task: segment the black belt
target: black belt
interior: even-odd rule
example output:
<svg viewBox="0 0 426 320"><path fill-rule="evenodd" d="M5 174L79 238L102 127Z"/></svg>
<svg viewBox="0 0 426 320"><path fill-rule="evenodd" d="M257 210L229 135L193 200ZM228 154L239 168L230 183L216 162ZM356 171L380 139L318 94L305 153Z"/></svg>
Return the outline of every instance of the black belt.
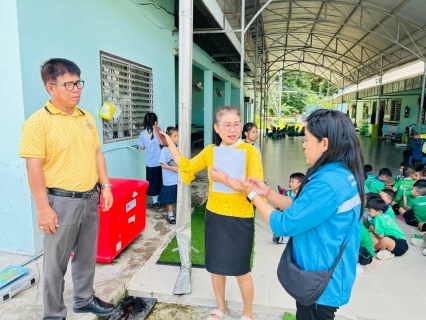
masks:
<svg viewBox="0 0 426 320"><path fill-rule="evenodd" d="M99 187L97 183L94 188L92 190L84 192L79 192L69 191L61 189L55 188L46 188L48 194L57 196L75 198L89 199L95 192L100 192Z"/></svg>

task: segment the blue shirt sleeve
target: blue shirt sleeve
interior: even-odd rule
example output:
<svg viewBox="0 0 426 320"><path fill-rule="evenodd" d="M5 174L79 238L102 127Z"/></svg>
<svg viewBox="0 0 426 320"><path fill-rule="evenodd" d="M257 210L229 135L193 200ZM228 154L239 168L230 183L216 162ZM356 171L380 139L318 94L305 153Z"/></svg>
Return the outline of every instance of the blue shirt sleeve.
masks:
<svg viewBox="0 0 426 320"><path fill-rule="evenodd" d="M143 130L140 134L139 138L138 139L138 145L142 147L145 147L142 135L145 134L145 130Z"/></svg>
<svg viewBox="0 0 426 320"><path fill-rule="evenodd" d="M160 164L168 164L167 154L166 152L167 148L165 146L161 151L159 159Z"/></svg>
<svg viewBox="0 0 426 320"><path fill-rule="evenodd" d="M316 227L324 222L332 215L337 213L339 204L334 190L323 180L320 179L316 181L314 180L307 183L297 199L294 200L291 206L284 211L274 210L270 216L270 227L276 236L294 236Z"/></svg>

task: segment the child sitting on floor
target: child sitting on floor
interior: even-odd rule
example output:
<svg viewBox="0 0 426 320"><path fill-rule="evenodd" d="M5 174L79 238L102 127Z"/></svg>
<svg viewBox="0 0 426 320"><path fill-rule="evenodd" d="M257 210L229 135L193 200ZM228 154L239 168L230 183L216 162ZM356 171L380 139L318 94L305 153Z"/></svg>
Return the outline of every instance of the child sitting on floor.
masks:
<svg viewBox="0 0 426 320"><path fill-rule="evenodd" d="M394 219L395 219L395 215L391 204L394 199L395 195L395 193L393 190L389 189L384 189L379 192L380 197L384 200L384 202L387 204L388 208L385 213L386 214L387 214Z"/></svg>
<svg viewBox="0 0 426 320"><path fill-rule="evenodd" d="M408 249L408 245L405 238L405 235L396 223L390 216L382 213L388 209L386 204L380 197L371 197L367 202L366 206L369 215L372 219L370 229L371 236L376 250L380 250L376 253L376 258L382 260L388 259L403 255Z"/></svg>
<svg viewBox="0 0 426 320"><path fill-rule="evenodd" d="M379 192L385 188L385 182L387 182L392 175L392 173L390 169L386 168L379 169L379 173L377 177L371 174L367 174L367 179L364 184L365 188L369 192L378 194Z"/></svg>
<svg viewBox="0 0 426 320"><path fill-rule="evenodd" d="M392 206L394 210L395 215L399 215L399 208L404 206L403 205L403 196L406 190L407 190L411 189L415 181L416 180L413 180L415 170L410 166L405 166L403 169L403 174L404 178L398 181L393 188L393 189L396 193L394 200L392 203Z"/></svg>
<svg viewBox="0 0 426 320"><path fill-rule="evenodd" d="M411 190L411 196L404 194L404 207L399 209L399 213L403 216L407 224L413 226L418 227L422 231L426 231L426 180L417 180L414 184Z"/></svg>
<svg viewBox="0 0 426 320"><path fill-rule="evenodd" d="M365 194L370 193L369 186L370 182L375 179L375 176L373 174L373 169L371 165L369 164L365 164L364 167L365 180L364 185L364 192Z"/></svg>
<svg viewBox="0 0 426 320"><path fill-rule="evenodd" d="M371 263L373 258L375 257L374 246L372 239L369 232L365 226L361 222L361 234L360 243L359 256L358 263L361 265L367 265Z"/></svg>
<svg viewBox="0 0 426 320"><path fill-rule="evenodd" d="M403 173L403 169L404 167L409 165L409 163L405 162L401 162L399 168L399 174L395 177L394 182L387 184L387 187L391 187L396 183L404 178Z"/></svg>
<svg viewBox="0 0 426 320"><path fill-rule="evenodd" d="M423 165L421 165L415 168L414 177L413 175L414 180L418 181L419 180L423 180L424 178L424 173L425 169Z"/></svg>
<svg viewBox="0 0 426 320"><path fill-rule="evenodd" d="M289 190L285 191L284 195L291 197L293 201L294 200L298 193L301 185L305 177L304 173L297 172L290 175L289 184ZM286 244L288 241L289 237L277 237L274 233L273 238L273 242L278 244L281 243ZM283 189L279 186L278 185L278 189L281 194Z"/></svg>

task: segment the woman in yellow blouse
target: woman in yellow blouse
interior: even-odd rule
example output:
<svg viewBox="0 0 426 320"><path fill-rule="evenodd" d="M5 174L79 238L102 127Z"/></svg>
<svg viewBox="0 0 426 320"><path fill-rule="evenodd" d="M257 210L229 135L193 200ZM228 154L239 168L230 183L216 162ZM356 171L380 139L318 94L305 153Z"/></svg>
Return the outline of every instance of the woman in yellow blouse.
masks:
<svg viewBox="0 0 426 320"><path fill-rule="evenodd" d="M182 180L186 184L190 184L195 177L195 173L204 169L208 168L209 190L208 199L206 207L205 228L205 268L210 272L217 305L207 320L225 319L227 312L225 297L226 276L236 276L242 296L244 307L241 320L254 320L252 309L254 291L252 278L250 274L250 259L252 250L254 234L254 213L253 206L242 193L236 193L231 190L227 191L225 186L221 186L218 191L213 186L212 176L226 186L226 168L215 169L214 165L220 162L224 163L228 159L214 159L215 148L231 148L245 154L245 177L255 177L263 180L263 171L261 157L257 149L251 145L243 142L240 138L241 123L240 110L235 107L219 107L215 113L214 136L215 143L206 147L192 159L187 159L180 154L174 143L168 141L168 147L174 161L178 165ZM215 151L218 155L224 153ZM163 135L169 140L169 136Z"/></svg>

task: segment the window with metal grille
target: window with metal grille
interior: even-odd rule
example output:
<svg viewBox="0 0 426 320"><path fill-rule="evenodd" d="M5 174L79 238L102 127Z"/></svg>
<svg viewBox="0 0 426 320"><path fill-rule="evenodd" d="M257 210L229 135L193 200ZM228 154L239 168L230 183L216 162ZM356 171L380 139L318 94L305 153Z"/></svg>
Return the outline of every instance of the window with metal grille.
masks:
<svg viewBox="0 0 426 320"><path fill-rule="evenodd" d="M152 69L136 63L101 51L101 81L102 97L104 101L107 101L116 106L116 110L112 119L108 120L103 119L103 142L107 143L132 139L137 138L143 129L143 120L146 113L153 110L153 80Z"/></svg>
<svg viewBox="0 0 426 320"><path fill-rule="evenodd" d="M400 99L392 99L391 101L390 114L389 121L398 122L400 121L401 111L401 105L402 99L398 98Z"/></svg>

